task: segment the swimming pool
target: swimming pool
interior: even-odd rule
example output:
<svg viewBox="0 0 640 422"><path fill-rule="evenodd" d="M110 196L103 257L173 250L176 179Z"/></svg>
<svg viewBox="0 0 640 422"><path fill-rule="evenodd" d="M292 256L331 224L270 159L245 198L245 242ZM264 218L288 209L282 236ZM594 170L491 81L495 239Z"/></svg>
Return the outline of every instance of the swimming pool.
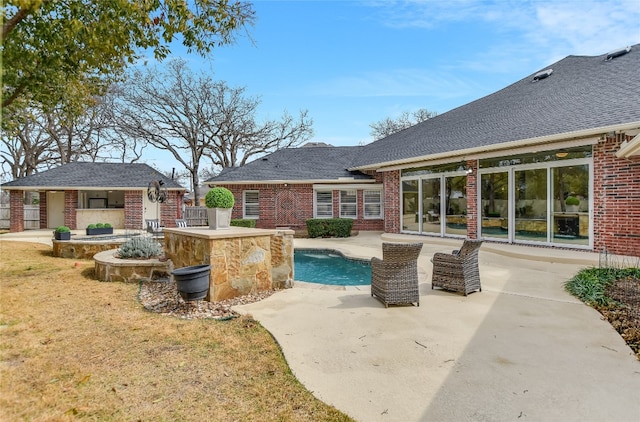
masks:
<svg viewBox="0 0 640 422"><path fill-rule="evenodd" d="M354 259L345 257L339 252L334 250L318 249L296 249L294 252L294 266L295 280L313 283L344 286L370 285L371 281L371 268L369 260Z"/></svg>

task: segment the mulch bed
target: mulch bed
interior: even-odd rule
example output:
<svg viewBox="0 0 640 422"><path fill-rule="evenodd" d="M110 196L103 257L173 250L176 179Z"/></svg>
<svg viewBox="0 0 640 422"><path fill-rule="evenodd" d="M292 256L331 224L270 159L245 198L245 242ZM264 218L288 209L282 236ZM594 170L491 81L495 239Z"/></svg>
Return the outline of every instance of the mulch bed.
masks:
<svg viewBox="0 0 640 422"><path fill-rule="evenodd" d="M205 300L185 302L177 291L176 283L168 281L143 281L140 285L140 290L138 296L140 303L149 311L179 318L186 319L199 319L208 318L222 320L233 318L240 315L231 309L234 306L252 303L267 298L278 290L268 290L245 295L222 301L214 302L210 302Z"/></svg>
<svg viewBox="0 0 640 422"><path fill-rule="evenodd" d="M606 294L611 298L618 302L619 306L608 308L599 308L598 310L609 322L631 348L640 361L640 279L630 277L618 280L606 288Z"/></svg>

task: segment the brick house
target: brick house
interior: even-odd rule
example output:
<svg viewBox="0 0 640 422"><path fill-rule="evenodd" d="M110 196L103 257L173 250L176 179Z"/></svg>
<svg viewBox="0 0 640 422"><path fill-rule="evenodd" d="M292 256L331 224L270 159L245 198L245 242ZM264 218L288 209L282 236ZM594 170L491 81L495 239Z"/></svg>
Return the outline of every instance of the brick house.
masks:
<svg viewBox="0 0 640 422"><path fill-rule="evenodd" d="M2 188L10 192L10 232L24 231L23 209L25 192L38 192L40 212L40 229L53 228L64 224L72 229L84 229L89 223L110 223L115 229L145 229L145 219L160 219L162 225L175 226L175 218L182 218L182 200L186 189L146 164L138 163L99 163L73 162L3 184ZM166 190L166 200L162 202L152 202L147 193L150 182L162 181L162 188Z"/></svg>
<svg viewBox="0 0 640 422"><path fill-rule="evenodd" d="M230 188L235 194L234 218L256 218L258 227L304 227L307 218L344 217L353 218L355 229L445 237L482 238L489 241L602 251L625 255L640 256L640 79L640 44L596 56L568 56L496 92L365 146L353 147L320 146L281 150L238 168L228 169L206 183Z"/></svg>

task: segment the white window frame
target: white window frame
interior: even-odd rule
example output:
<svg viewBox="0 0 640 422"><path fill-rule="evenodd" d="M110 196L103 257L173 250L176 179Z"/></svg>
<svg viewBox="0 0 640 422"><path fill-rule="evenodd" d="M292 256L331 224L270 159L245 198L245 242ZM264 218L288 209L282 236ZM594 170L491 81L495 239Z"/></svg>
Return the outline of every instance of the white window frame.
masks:
<svg viewBox="0 0 640 422"><path fill-rule="evenodd" d="M382 190L374 189L365 189L361 192L363 192L363 214L364 219L380 219L384 218L384 209L383 205L384 203L383 198L383 194ZM379 195L379 202L367 202L367 192L376 193ZM373 205L379 205L379 213L375 215L368 214L367 205Z"/></svg>
<svg viewBox="0 0 640 422"><path fill-rule="evenodd" d="M333 190L314 190L314 218L318 219L327 218L333 218ZM319 205L328 206L328 210L330 210L330 215L324 215L324 213L321 215L318 211ZM329 195L330 200L328 203L323 199L322 203L318 199L318 194L323 194L324 196Z"/></svg>
<svg viewBox="0 0 640 422"><path fill-rule="evenodd" d="M259 190L247 190L243 192L243 219L259 219ZM257 214L251 214L247 211L247 207L248 203L252 207L257 207ZM249 201L247 198L247 194L257 194L256 202Z"/></svg>
<svg viewBox="0 0 640 422"><path fill-rule="evenodd" d="M339 200L340 214L340 218L344 218L357 219L358 215L357 196L358 190L354 189L344 190L344 189L339 191L340 195ZM345 209L349 209L349 208L353 207L353 213L347 214ZM343 198L346 194L350 198ZM349 199L349 202L344 201L344 199ZM351 196L354 199L351 202Z"/></svg>

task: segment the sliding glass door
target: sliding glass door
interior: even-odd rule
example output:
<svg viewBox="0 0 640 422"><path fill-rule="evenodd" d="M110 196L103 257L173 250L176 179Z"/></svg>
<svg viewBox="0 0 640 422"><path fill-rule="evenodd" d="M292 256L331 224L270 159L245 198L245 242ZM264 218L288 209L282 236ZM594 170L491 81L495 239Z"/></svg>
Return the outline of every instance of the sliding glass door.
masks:
<svg viewBox="0 0 640 422"><path fill-rule="evenodd" d="M466 188L467 176L450 176L444 178L445 187L444 210L446 215L445 224L445 233L449 235L458 235L467 236L467 199Z"/></svg>
<svg viewBox="0 0 640 422"><path fill-rule="evenodd" d="M422 179L422 219L423 223L422 228L422 232L429 233L441 233L441 200L440 196L441 186L441 180L439 176L438 178Z"/></svg>
<svg viewBox="0 0 640 422"><path fill-rule="evenodd" d="M514 231L516 240L537 241L547 242L548 238L547 203L547 169L534 169L530 170L515 171L515 220Z"/></svg>
<svg viewBox="0 0 640 422"><path fill-rule="evenodd" d="M590 247L593 242L591 219L592 163L590 147L580 147L569 152L555 151L525 155L517 157L503 157L485 160L480 162L478 211L480 216L479 233L482 238L500 240L518 243L544 243L550 245L576 246Z"/></svg>
<svg viewBox="0 0 640 422"><path fill-rule="evenodd" d="M509 173L506 171L487 173L481 175L481 223L480 232L482 237L493 238L508 239L509 235L508 229L509 225Z"/></svg>
<svg viewBox="0 0 640 422"><path fill-rule="evenodd" d="M590 221L589 216L589 166L585 165L579 165L558 167L552 169L553 190L552 229L553 242L558 243L585 245L589 244Z"/></svg>

